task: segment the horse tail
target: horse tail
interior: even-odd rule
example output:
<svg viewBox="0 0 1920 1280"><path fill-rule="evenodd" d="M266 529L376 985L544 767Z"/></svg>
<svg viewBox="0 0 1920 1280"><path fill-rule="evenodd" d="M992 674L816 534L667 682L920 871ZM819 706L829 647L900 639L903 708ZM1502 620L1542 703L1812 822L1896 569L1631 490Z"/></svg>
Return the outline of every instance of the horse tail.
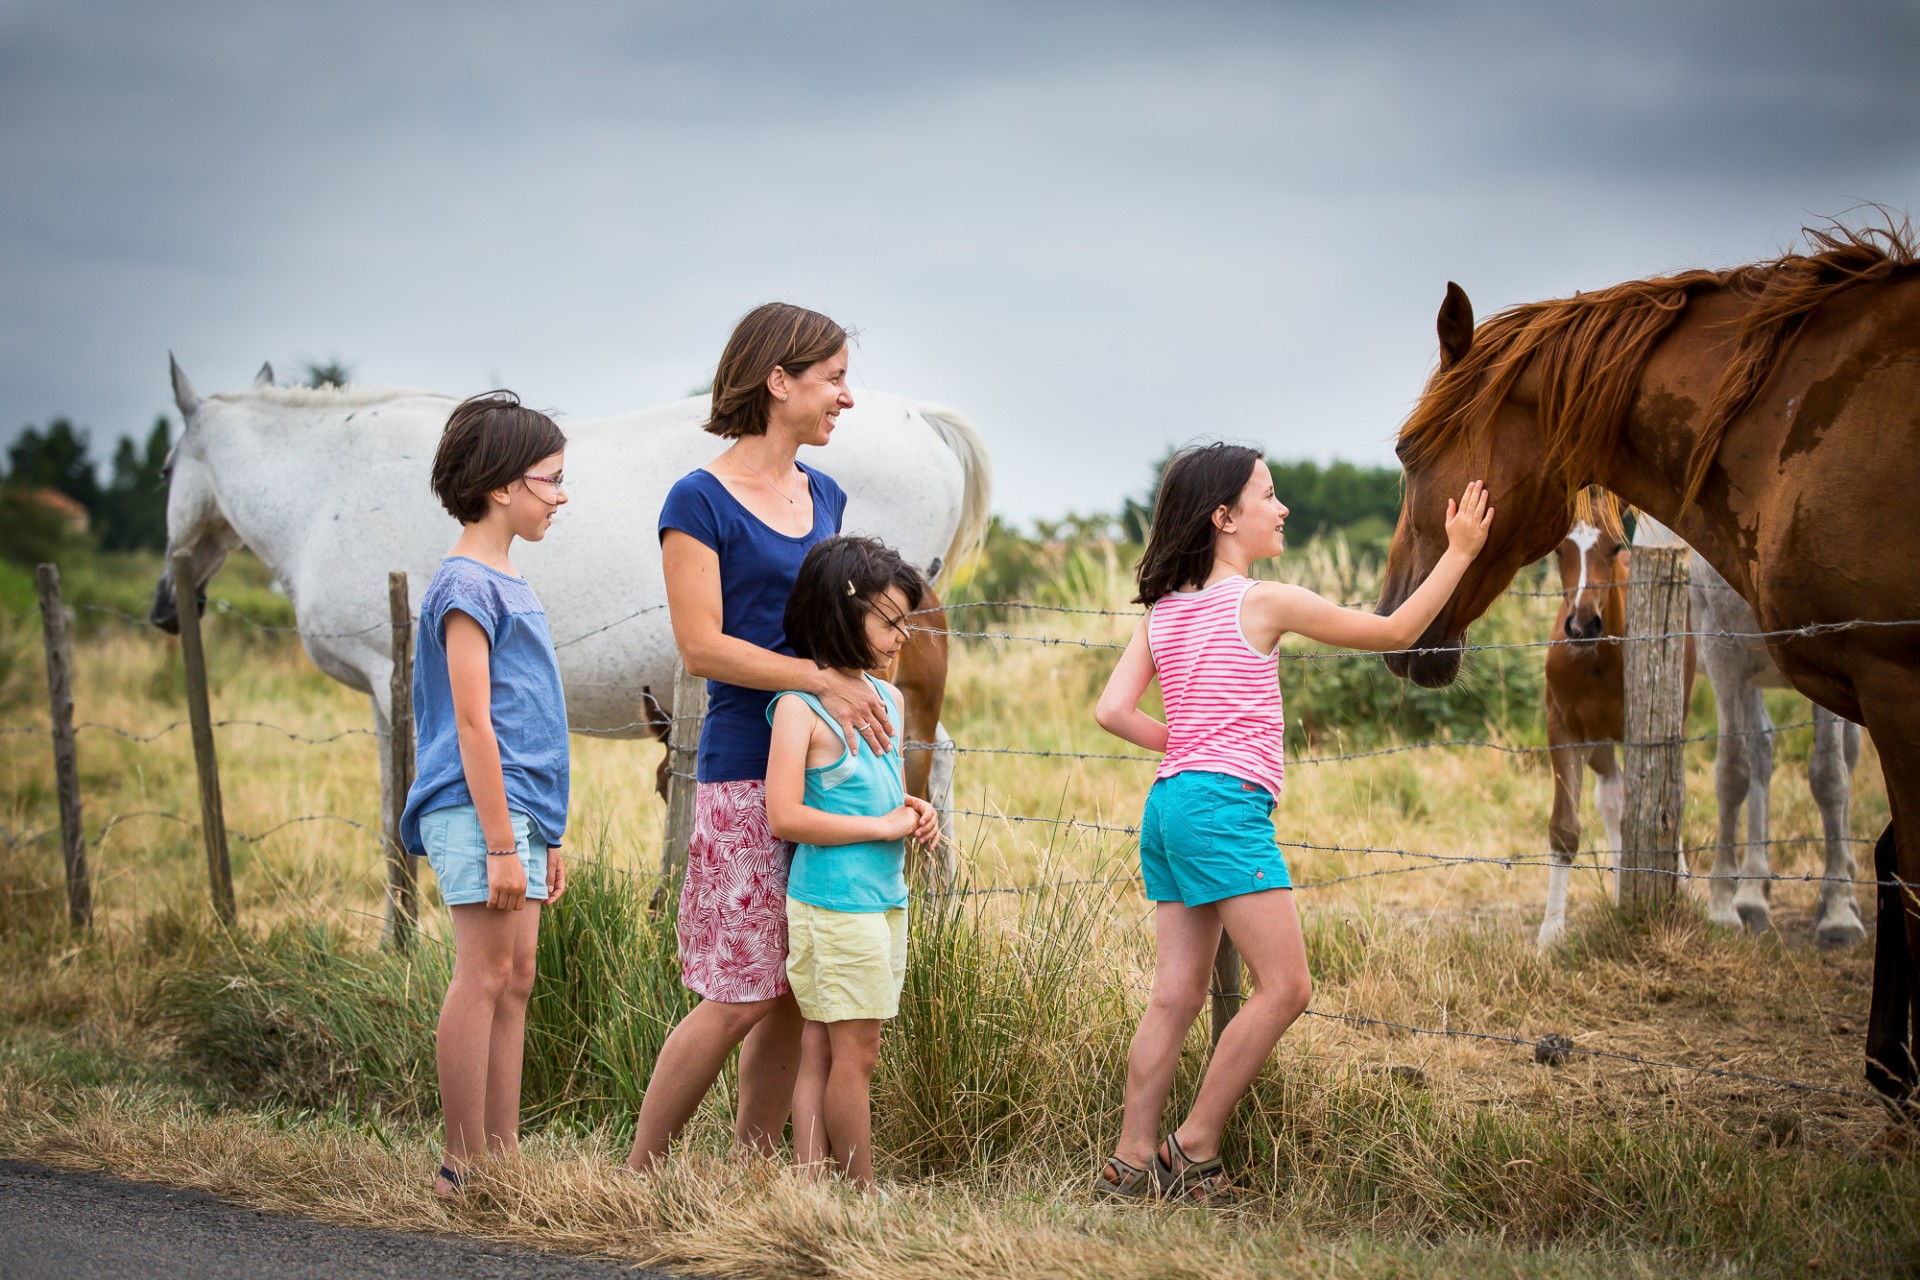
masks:
<svg viewBox="0 0 1920 1280"><path fill-rule="evenodd" d="M992 492L992 467L984 442L970 421L960 411L947 406L923 402L918 405L918 411L940 440L960 460L963 476L961 516L941 563L948 575L983 546L988 525Z"/></svg>

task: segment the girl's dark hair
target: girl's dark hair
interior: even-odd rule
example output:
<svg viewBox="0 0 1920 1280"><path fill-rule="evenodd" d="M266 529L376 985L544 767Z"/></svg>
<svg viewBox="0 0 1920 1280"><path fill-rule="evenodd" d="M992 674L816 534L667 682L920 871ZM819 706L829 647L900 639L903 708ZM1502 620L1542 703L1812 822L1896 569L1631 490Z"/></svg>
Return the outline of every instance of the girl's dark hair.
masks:
<svg viewBox="0 0 1920 1280"><path fill-rule="evenodd" d="M1216 443L1182 450L1169 463L1161 477L1145 549L1137 570L1138 593L1134 602L1150 605L1171 592L1203 583L1212 569L1215 528L1211 517L1219 507L1236 508L1254 465L1264 460L1261 452L1244 446Z"/></svg>
<svg viewBox="0 0 1920 1280"><path fill-rule="evenodd" d="M848 341L848 332L825 315L790 304L773 302L757 307L738 322L725 348L715 374L706 431L725 438L763 435L767 429L772 398L766 383L776 366L794 378L813 364L838 352Z"/></svg>
<svg viewBox="0 0 1920 1280"><path fill-rule="evenodd" d="M782 620L785 634L796 654L828 669L872 670L880 663L865 634L864 620L887 589L896 587L914 608L927 588L924 577L892 549L874 538L846 535L825 539L811 548L802 562Z"/></svg>
<svg viewBox="0 0 1920 1280"><path fill-rule="evenodd" d="M485 518L488 494L518 481L532 465L564 448L567 439L548 415L522 405L516 393L502 388L464 399L450 414L432 464L430 485L449 513L466 525Z"/></svg>

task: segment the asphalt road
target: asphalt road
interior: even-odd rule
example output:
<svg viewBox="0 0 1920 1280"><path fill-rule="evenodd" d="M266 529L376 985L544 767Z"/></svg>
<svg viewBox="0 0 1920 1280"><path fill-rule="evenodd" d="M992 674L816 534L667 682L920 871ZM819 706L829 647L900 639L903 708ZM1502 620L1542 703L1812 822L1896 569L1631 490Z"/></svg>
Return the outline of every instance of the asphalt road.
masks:
<svg viewBox="0 0 1920 1280"><path fill-rule="evenodd" d="M604 1280L613 1277L667 1279L664 1272L540 1253L449 1235L421 1235L333 1225L267 1214L198 1192L184 1191L0 1160L0 1280L125 1280L128 1276L218 1280L261 1277L288 1280L394 1277L410 1280L447 1276L468 1280Z"/></svg>

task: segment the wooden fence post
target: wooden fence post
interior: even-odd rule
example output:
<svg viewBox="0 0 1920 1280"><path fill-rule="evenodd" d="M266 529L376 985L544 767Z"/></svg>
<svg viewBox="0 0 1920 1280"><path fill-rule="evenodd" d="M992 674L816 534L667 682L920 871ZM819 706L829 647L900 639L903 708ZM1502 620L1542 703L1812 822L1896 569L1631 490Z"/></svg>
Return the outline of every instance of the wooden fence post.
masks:
<svg viewBox="0 0 1920 1280"><path fill-rule="evenodd" d="M1211 1042L1216 1048L1227 1025L1238 1011L1242 996L1242 971L1239 953L1233 941L1223 932L1216 954L1213 979L1211 1015Z"/></svg>
<svg viewBox="0 0 1920 1280"><path fill-rule="evenodd" d="M89 873L84 842L73 713L71 640L68 616L61 600L58 568L52 564L39 564L35 572L43 626L51 717L51 728L70 921L76 927L89 928L92 920Z"/></svg>
<svg viewBox="0 0 1920 1280"><path fill-rule="evenodd" d="M225 924L234 923L236 912L212 725L198 598L189 555L178 551L171 558L170 573L179 621L191 733L199 784L203 838L207 854L213 905L217 916Z"/></svg>
<svg viewBox="0 0 1920 1280"><path fill-rule="evenodd" d="M414 776L414 719L410 696L413 674L413 637L407 573L393 570L388 574L392 666L390 685L387 775L390 783L382 826L387 854L387 903L385 927L385 943L397 951L410 949L417 924L417 866L400 839L401 819Z"/></svg>
<svg viewBox="0 0 1920 1280"><path fill-rule="evenodd" d="M668 736L668 762L667 805L660 873L662 885L654 900L660 903L676 871L684 871L695 815L697 750L701 727L707 707L707 680L688 673L683 663L676 660L671 723Z"/></svg>
<svg viewBox="0 0 1920 1280"><path fill-rule="evenodd" d="M1677 891L1681 822L1685 806L1683 731L1686 708L1685 656L1688 615L1688 551L1684 546L1637 546L1633 549L1629 579L1624 668L1625 689L1624 810L1615 902L1620 905L1651 905L1668 900Z"/></svg>

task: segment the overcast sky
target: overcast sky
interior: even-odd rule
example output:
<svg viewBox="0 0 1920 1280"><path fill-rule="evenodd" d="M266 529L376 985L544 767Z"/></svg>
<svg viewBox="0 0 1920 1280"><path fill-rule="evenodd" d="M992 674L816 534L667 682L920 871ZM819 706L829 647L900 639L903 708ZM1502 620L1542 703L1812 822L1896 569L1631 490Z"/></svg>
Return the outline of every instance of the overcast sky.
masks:
<svg viewBox="0 0 1920 1280"><path fill-rule="evenodd" d="M854 383L958 405L981 427L997 461L997 510L1017 519L1115 507L1170 444L1220 435L1259 442L1275 457L1381 463L1435 356L1434 317L1448 279L1462 283L1480 311L1691 265L1727 265L1778 253L1805 223L1869 200L1920 213L1920 3L1824 0L1226 3L564 3L185 3L0 0L0 437L64 414L93 430L96 457L167 409L169 348L203 393L246 386L262 360L343 357L362 381L468 393L502 382L579 420L675 399L708 378L733 319L767 298L799 301L860 329Z"/></svg>

